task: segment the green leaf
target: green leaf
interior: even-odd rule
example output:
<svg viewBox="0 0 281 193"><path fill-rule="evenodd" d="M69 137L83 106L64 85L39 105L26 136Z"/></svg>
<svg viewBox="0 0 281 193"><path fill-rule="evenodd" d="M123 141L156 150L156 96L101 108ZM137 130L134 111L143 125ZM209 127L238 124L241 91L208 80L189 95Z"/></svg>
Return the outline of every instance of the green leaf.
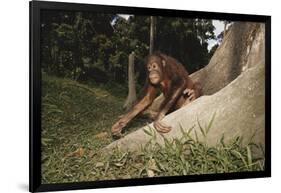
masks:
<svg viewBox="0 0 281 193"><path fill-rule="evenodd" d="M206 129L206 134L208 134L210 130L210 128L211 128L216 115L216 112L215 112L212 117Z"/></svg>
<svg viewBox="0 0 281 193"><path fill-rule="evenodd" d="M151 132L151 129L149 128L147 129L145 128L143 130L145 134L149 135L149 136L152 136L152 132ZM150 129L148 130L148 129ZM149 131L150 130L150 131Z"/></svg>
<svg viewBox="0 0 281 193"><path fill-rule="evenodd" d="M197 122L202 135L205 137L206 137L206 134L204 129L201 125L199 120L197 116Z"/></svg>
<svg viewBox="0 0 281 193"><path fill-rule="evenodd" d="M244 164L244 167L248 169L248 165L245 159L242 155L241 153L236 150L230 150L238 157L236 158L240 158Z"/></svg>
<svg viewBox="0 0 281 193"><path fill-rule="evenodd" d="M199 140L196 130L194 130L196 141L197 142L199 142Z"/></svg>
<svg viewBox="0 0 281 193"><path fill-rule="evenodd" d="M247 152L248 164L249 165L251 170L252 170L252 155L251 150L249 146L245 147L247 148Z"/></svg>

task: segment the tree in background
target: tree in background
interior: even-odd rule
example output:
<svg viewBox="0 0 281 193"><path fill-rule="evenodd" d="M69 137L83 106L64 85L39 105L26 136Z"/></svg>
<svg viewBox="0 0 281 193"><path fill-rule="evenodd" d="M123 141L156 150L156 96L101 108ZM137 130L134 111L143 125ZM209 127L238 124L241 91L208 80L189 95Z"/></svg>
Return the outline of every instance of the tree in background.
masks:
<svg viewBox="0 0 281 193"><path fill-rule="evenodd" d="M41 54L42 60L42 68L48 73L60 76L66 76L75 79L79 76L79 74L85 70L85 67L89 67L91 64L95 64L103 56L97 51L102 47L94 41L101 38L100 36L108 36L112 35L113 30L109 22L112 20L112 15L104 14L95 14L84 12L68 12L62 11L58 12L54 11L43 11L42 15L41 30L42 35L41 38L42 50ZM99 58L95 56L99 53Z"/></svg>
<svg viewBox="0 0 281 193"><path fill-rule="evenodd" d="M157 47L156 49L160 50L176 58L183 63L189 72L191 73L203 67L208 64L209 58L207 46L208 46L207 40L211 39L215 39L214 31L214 27L211 20L195 19L177 18L157 17L157 33L155 47Z"/></svg>
<svg viewBox="0 0 281 193"><path fill-rule="evenodd" d="M100 14L88 12L50 11L45 10L42 14L41 29L42 37L41 41L42 49L41 55L42 59L42 70L51 75L66 77L85 80L90 79L99 82L104 77L110 81L121 83L128 81L127 73L128 71L128 57L131 52L135 52L135 65L137 80L141 85L146 75L144 65L146 57L149 53L150 48L154 50L158 50L174 57L184 64L187 69L191 73L207 65L210 56L207 47L209 39L215 39L214 32L214 27L211 20L181 18L159 17L141 16L135 15L131 16L127 19L115 14ZM104 73L104 76L97 76ZM152 39L153 44L149 43ZM150 38L151 34L154 37Z"/></svg>
<svg viewBox="0 0 281 193"><path fill-rule="evenodd" d="M137 98L136 95L135 79L134 66L134 59L135 55L133 51L129 56L128 63L128 95L126 100L123 106L123 108L127 110L131 108L135 102Z"/></svg>
<svg viewBox="0 0 281 193"><path fill-rule="evenodd" d="M152 16L150 18L150 44L149 49L150 47L149 54L152 54L154 49L154 44L155 28L155 18L156 17Z"/></svg>
<svg viewBox="0 0 281 193"><path fill-rule="evenodd" d="M216 38L217 42L215 45L213 45L209 52L209 58L211 58L219 46L222 42L223 40L230 28L233 23L234 22L229 21L225 21L227 20L223 21L224 26L224 30L220 33L218 34Z"/></svg>

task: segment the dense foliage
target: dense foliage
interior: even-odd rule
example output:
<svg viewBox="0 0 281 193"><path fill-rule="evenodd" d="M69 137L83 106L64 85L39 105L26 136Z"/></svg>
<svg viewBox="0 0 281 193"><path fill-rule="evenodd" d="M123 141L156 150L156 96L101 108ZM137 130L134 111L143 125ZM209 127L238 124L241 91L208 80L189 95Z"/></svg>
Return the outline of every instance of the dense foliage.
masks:
<svg viewBox="0 0 281 193"><path fill-rule="evenodd" d="M43 71L51 75L66 77L77 80L92 80L99 82L115 81L121 83L126 81L127 77L128 56L133 50L136 54L136 71L139 81L144 80L144 61L149 52L150 28L150 16L142 16L132 15L127 19L115 14L99 14L91 12L49 11L45 10L42 14L41 25L41 58ZM207 40L215 38L212 20L162 17L155 17L156 23L154 27L155 29L154 48L176 58L183 63L189 72L193 72L201 68L206 65L210 57L207 47Z"/></svg>

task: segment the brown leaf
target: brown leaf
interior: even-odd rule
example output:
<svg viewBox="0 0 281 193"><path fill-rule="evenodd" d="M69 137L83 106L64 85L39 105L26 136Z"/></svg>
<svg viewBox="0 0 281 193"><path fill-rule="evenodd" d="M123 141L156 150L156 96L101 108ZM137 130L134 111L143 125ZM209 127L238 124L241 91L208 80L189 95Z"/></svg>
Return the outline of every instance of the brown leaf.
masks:
<svg viewBox="0 0 281 193"><path fill-rule="evenodd" d="M102 162L97 162L95 166L96 168L103 167L104 167L104 163Z"/></svg>
<svg viewBox="0 0 281 193"><path fill-rule="evenodd" d="M94 138L99 139L104 139L109 137L109 136L108 132L103 132L99 133L95 135L94 134Z"/></svg>
<svg viewBox="0 0 281 193"><path fill-rule="evenodd" d="M78 148L77 150L66 155L66 157L82 157L84 155L85 151L83 148Z"/></svg>
<svg viewBox="0 0 281 193"><path fill-rule="evenodd" d="M93 156L96 155L96 152L92 150L90 150L88 156L91 158L95 157Z"/></svg>
<svg viewBox="0 0 281 193"><path fill-rule="evenodd" d="M148 163L148 168L151 170L155 171L159 171L158 166L157 168L156 161L154 159L150 159Z"/></svg>
<svg viewBox="0 0 281 193"><path fill-rule="evenodd" d="M147 169L147 173L148 177L154 177L155 175L153 170Z"/></svg>

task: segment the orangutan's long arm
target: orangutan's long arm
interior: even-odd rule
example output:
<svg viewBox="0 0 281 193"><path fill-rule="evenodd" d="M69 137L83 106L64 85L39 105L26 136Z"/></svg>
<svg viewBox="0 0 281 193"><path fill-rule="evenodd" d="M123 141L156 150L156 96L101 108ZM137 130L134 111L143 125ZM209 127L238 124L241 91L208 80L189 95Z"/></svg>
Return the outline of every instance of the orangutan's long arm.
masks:
<svg viewBox="0 0 281 193"><path fill-rule="evenodd" d="M121 119L116 122L111 128L112 134L117 136L121 134L122 129L126 126L129 121L130 121L137 115L148 107L153 101L156 97L156 88L153 88L155 87L149 85L147 89L146 88L146 93L142 99L137 103L133 106L131 110L125 114L121 116Z"/></svg>

